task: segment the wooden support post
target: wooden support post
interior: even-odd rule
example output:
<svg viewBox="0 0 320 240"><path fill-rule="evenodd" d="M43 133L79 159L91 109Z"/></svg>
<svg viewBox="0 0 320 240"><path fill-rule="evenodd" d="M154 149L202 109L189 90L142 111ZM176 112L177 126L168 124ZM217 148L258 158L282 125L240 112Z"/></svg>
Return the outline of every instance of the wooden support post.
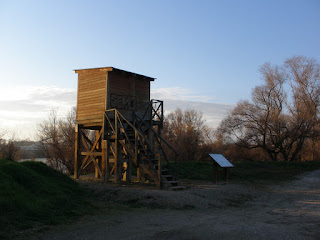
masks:
<svg viewBox="0 0 320 240"><path fill-rule="evenodd" d="M218 167L216 163L214 161L213 163L213 182L216 183L217 183L218 175Z"/></svg>
<svg viewBox="0 0 320 240"><path fill-rule="evenodd" d="M99 174L98 167L100 164L99 158L96 158L97 164L96 166L95 164L95 178L97 179L99 178ZM98 144L97 142L96 149L97 150L101 149L100 148L100 139L99 141L98 138L100 137L99 132L100 131L96 130L96 141L98 140Z"/></svg>
<svg viewBox="0 0 320 240"><path fill-rule="evenodd" d="M137 170L137 182L140 182L141 180L141 175L140 168L138 165Z"/></svg>
<svg viewBox="0 0 320 240"><path fill-rule="evenodd" d="M131 183L131 173L132 167L131 169L132 164L130 163L131 161L129 157L128 162L123 162L123 166L125 170L125 173L123 175L123 181L128 182L126 183Z"/></svg>
<svg viewBox="0 0 320 240"><path fill-rule="evenodd" d="M224 181L228 182L228 168L224 168Z"/></svg>
<svg viewBox="0 0 320 240"><path fill-rule="evenodd" d="M106 160L106 151L107 145L106 140L102 140L102 156L101 160L102 176L102 180L105 181L106 179L106 165L107 167Z"/></svg>
<svg viewBox="0 0 320 240"><path fill-rule="evenodd" d="M111 176L110 171L111 171L110 166L110 158L109 160L110 155L109 157L110 151L110 140L106 140L106 181L108 182L110 179L110 174Z"/></svg>
<svg viewBox="0 0 320 240"><path fill-rule="evenodd" d="M115 113L115 144L114 148L115 154L115 168L114 172L115 178L115 183L119 183L121 179L121 174L120 170L122 166L121 164L120 153L120 146L121 148L119 141L119 136L118 121L118 117L116 111Z"/></svg>
<svg viewBox="0 0 320 240"><path fill-rule="evenodd" d="M139 152L138 148L138 144L139 138L137 130L135 130L135 159L137 166L137 177L136 181L139 182L141 181L141 177L139 164L138 153L139 153L138 150Z"/></svg>
<svg viewBox="0 0 320 240"><path fill-rule="evenodd" d="M127 180L126 178L127 183L131 183L132 175L132 159L129 157L127 165L126 174Z"/></svg>
<svg viewBox="0 0 320 240"><path fill-rule="evenodd" d="M81 141L80 142L81 136L81 132L79 128L79 124L76 124L75 127L75 151L74 168L74 179L78 179L79 177L79 168L81 157L80 147Z"/></svg>
<svg viewBox="0 0 320 240"><path fill-rule="evenodd" d="M127 165L128 166L127 162L123 162L124 173L122 179L122 181L127 181L127 171L126 173L127 169Z"/></svg>

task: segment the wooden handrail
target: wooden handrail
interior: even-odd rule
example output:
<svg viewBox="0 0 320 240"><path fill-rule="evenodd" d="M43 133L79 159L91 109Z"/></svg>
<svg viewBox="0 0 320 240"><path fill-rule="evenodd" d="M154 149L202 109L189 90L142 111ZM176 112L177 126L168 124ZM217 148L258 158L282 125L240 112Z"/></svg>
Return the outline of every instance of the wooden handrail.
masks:
<svg viewBox="0 0 320 240"><path fill-rule="evenodd" d="M145 145L146 144L153 153L154 154L155 154L157 149L155 149L148 139L136 128L116 109L110 109L105 111L105 116L108 120L109 124L111 125L109 118L106 113L109 112L115 112L115 120L118 121L118 118L123 130L124 128L124 127L121 120L124 120L131 128L135 130L135 132L139 135L138 142L139 140L145 152L147 152L147 148L146 150ZM150 165L153 166L153 164L148 155L146 155L148 159ZM131 147L133 148L126 133L125 134L126 138L128 141ZM145 141L145 144L144 143Z"/></svg>

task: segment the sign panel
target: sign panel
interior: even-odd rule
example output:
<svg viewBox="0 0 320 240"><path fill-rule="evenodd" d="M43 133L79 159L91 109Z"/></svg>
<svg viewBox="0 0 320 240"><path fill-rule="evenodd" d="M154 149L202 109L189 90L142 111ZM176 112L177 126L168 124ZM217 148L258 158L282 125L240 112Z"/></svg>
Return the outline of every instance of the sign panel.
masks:
<svg viewBox="0 0 320 240"><path fill-rule="evenodd" d="M230 167L235 167L221 154L209 154L212 159L214 159L215 162L221 167L225 168Z"/></svg>

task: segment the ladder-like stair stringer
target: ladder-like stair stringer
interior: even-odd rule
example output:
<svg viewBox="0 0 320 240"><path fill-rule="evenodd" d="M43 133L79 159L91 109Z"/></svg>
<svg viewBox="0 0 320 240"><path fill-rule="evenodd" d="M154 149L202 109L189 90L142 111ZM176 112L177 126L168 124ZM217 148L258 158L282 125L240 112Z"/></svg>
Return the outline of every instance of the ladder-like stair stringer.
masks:
<svg viewBox="0 0 320 240"><path fill-rule="evenodd" d="M168 172L171 170L162 170L163 158L169 163L166 158L165 153L162 148L159 139L166 141L160 137L153 129L147 121L140 120L130 121L125 118L117 109L106 110L105 132L107 133L106 139L110 141L113 145L117 144L121 145L121 157L118 156L117 159L126 159L133 165L140 170L140 175L146 180L153 182L155 182L158 187L175 190L185 189L180 185L180 182L175 175ZM147 136L152 132L153 137Z"/></svg>

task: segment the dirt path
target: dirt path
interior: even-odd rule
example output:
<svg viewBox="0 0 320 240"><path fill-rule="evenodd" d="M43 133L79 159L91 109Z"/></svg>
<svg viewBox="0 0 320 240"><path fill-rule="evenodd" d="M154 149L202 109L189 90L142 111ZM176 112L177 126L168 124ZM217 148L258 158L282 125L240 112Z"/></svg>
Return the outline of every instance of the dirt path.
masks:
<svg viewBox="0 0 320 240"><path fill-rule="evenodd" d="M103 211L97 215L84 217L69 226L56 226L45 232L34 235L31 239L77 239L81 240L88 239L261 239L320 239L320 170L303 175L299 180L273 186L263 190L241 185L229 185L194 184L190 189L180 192L176 192L140 189L99 184L87 185L95 195L98 203L102 205ZM111 209L107 207L112 202L119 202L123 204ZM142 208L132 208L132 206L145 206ZM126 207L123 203L130 206Z"/></svg>

